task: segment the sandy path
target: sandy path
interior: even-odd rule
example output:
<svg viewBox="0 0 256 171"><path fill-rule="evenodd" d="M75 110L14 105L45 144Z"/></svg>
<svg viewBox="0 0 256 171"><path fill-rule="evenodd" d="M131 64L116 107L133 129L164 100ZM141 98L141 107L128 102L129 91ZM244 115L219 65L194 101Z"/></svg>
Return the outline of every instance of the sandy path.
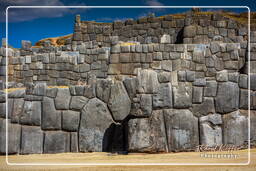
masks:
<svg viewBox="0 0 256 171"><path fill-rule="evenodd" d="M16 163L24 163L26 162L35 163L88 163L92 162L97 163L101 162L102 163L132 163L143 163L141 162L148 163L210 163L246 163L248 155L247 150L240 150L233 153L239 155L237 159L223 158L208 158L200 157L200 153L196 152L175 153L159 154L140 154L118 155L110 155L106 153L67 153L63 154L23 155L13 155L9 157L9 162ZM251 161L250 165L242 166L72 166L8 166L5 161L5 156L0 156L0 170L3 171L30 170L28 171L35 170L45 171L49 170L54 171L68 170L77 171L90 170L97 171L101 170L108 171L112 170L119 171L138 170L142 171L145 170L149 171L156 170L187 170L191 171L196 170L204 170L211 171L215 170L232 171L238 171L242 170L245 171L249 170L254 171L256 170L256 149L251 149Z"/></svg>

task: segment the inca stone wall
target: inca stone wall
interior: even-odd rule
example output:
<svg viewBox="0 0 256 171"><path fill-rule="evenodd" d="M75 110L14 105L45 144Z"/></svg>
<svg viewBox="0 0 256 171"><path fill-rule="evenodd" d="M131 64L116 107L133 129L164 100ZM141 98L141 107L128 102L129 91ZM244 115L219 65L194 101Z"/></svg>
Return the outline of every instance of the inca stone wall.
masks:
<svg viewBox="0 0 256 171"><path fill-rule="evenodd" d="M7 118L9 136L8 151L11 154L55 153L66 152L120 151L135 152L166 152L195 150L198 145L214 146L224 144L240 146L246 146L248 142L248 107L250 107L251 134L250 138L253 143L256 139L256 63L256 32L251 32L251 39L250 74L248 74L248 54L247 29L234 21L217 15L213 15L201 18L193 15L187 15L185 19L168 17L157 18L151 17L110 24L103 24L80 21L79 15L76 19L73 37L63 46L53 48L48 41L42 48L34 48L29 41L22 41L22 49L9 49L8 56L8 62L9 88L15 89L8 89L8 119L5 113L6 103L4 90L0 96L0 153L5 154L5 132ZM0 74L4 81L5 71L6 49L2 46ZM248 99L248 91L250 87L250 96Z"/></svg>

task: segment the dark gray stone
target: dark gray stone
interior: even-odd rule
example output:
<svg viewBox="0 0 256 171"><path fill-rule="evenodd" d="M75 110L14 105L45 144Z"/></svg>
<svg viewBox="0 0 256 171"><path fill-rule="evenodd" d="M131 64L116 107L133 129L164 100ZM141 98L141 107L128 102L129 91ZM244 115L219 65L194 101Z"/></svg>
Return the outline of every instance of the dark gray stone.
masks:
<svg viewBox="0 0 256 171"><path fill-rule="evenodd" d="M41 102L39 101L25 101L23 110L20 117L20 123L22 124L29 125L33 125L40 126L41 124Z"/></svg>
<svg viewBox="0 0 256 171"><path fill-rule="evenodd" d="M58 92L56 97L54 101L55 103L56 109L61 110L65 109L69 109L69 105L71 97L70 94L69 88L58 88Z"/></svg>
<svg viewBox="0 0 256 171"><path fill-rule="evenodd" d="M80 116L80 112L73 111L69 110L64 110L66 111L62 111L62 129L68 131L77 131L79 126Z"/></svg>
<svg viewBox="0 0 256 171"><path fill-rule="evenodd" d="M142 94L140 97L140 103L142 114L146 116L150 116L152 111L152 96L149 94Z"/></svg>
<svg viewBox="0 0 256 171"><path fill-rule="evenodd" d="M57 111L55 108L54 101L53 99L48 97L44 97L43 99L42 106L42 124L41 126L43 130L56 130L61 129L61 111Z"/></svg>
<svg viewBox="0 0 256 171"><path fill-rule="evenodd" d="M43 153L43 131L39 128L41 127L26 126L22 126L22 131L21 137L22 135L21 142L21 154L39 154Z"/></svg>
<svg viewBox="0 0 256 171"><path fill-rule="evenodd" d="M57 96L58 88L47 88L46 91L46 96L53 98L55 98Z"/></svg>
<svg viewBox="0 0 256 171"><path fill-rule="evenodd" d="M166 128L168 146L170 151L180 151L196 149L196 148L199 144L198 119L188 110L165 109L164 112L164 116Z"/></svg>
<svg viewBox="0 0 256 171"><path fill-rule="evenodd" d="M162 83L164 84L160 84L160 87L159 85L158 90L156 94L153 94L153 108L171 108L173 106L172 99L172 88L171 83Z"/></svg>
<svg viewBox="0 0 256 171"><path fill-rule="evenodd" d="M0 103L0 118L6 118L6 103Z"/></svg>
<svg viewBox="0 0 256 171"><path fill-rule="evenodd" d="M193 114L198 117L205 115L212 114L210 113L215 113L214 100L214 99L209 97L205 97L202 103L200 104L193 104L192 109Z"/></svg>
<svg viewBox="0 0 256 171"><path fill-rule="evenodd" d="M250 73L250 89L256 91L256 74L252 73Z"/></svg>
<svg viewBox="0 0 256 171"><path fill-rule="evenodd" d="M240 99L239 108L242 109L248 109L248 90L246 89L240 89ZM251 102L252 104L252 100L251 98ZM252 95L252 92L251 93Z"/></svg>
<svg viewBox="0 0 256 171"><path fill-rule="evenodd" d="M71 132L70 134L71 138L70 136L71 143L70 141L71 145L70 144L71 147L70 152L78 152L78 137L77 132Z"/></svg>
<svg viewBox="0 0 256 171"><path fill-rule="evenodd" d="M226 82L222 83L219 83L218 88L217 95L215 99L216 108L216 112L221 113L228 113L237 110L239 106L239 88L237 84L232 82Z"/></svg>
<svg viewBox="0 0 256 171"><path fill-rule="evenodd" d="M186 80L190 82L193 82L195 79L195 72L193 71L186 71Z"/></svg>
<svg viewBox="0 0 256 171"><path fill-rule="evenodd" d="M159 83L165 83L169 82L171 78L171 74L168 72L161 72L159 73L158 74L158 79Z"/></svg>
<svg viewBox="0 0 256 171"><path fill-rule="evenodd" d="M44 148L44 153L59 153L70 152L70 133L59 131L47 131L46 133L45 131Z"/></svg>
<svg viewBox="0 0 256 171"><path fill-rule="evenodd" d="M216 76L216 80L220 82L224 82L228 81L228 74L227 70L223 70L218 72L217 72Z"/></svg>
<svg viewBox="0 0 256 171"><path fill-rule="evenodd" d="M11 122L14 123L19 123L19 121L21 114L23 110L24 103L24 99L20 98L18 99L14 99L13 104L13 109L11 118Z"/></svg>
<svg viewBox="0 0 256 171"><path fill-rule="evenodd" d="M125 78L123 82L124 85L131 100L136 94L137 86L138 86L138 82L137 78Z"/></svg>
<svg viewBox="0 0 256 171"><path fill-rule="evenodd" d="M239 79L239 73L237 72L233 72L235 73L228 73L228 80L232 82L238 83Z"/></svg>
<svg viewBox="0 0 256 171"><path fill-rule="evenodd" d="M91 151L97 152L104 151L103 144L104 133L114 124L111 114L108 109L107 105L100 100L96 98L92 98L94 99L90 99L88 103L86 104L82 110L79 131L79 151L82 152L93 152Z"/></svg>
<svg viewBox="0 0 256 171"><path fill-rule="evenodd" d="M168 152L168 148L165 131L164 120L163 114L161 110L158 110L153 112L150 118L143 118L133 119L129 120L128 125L128 151L131 152Z"/></svg>
<svg viewBox="0 0 256 171"><path fill-rule="evenodd" d="M206 84L206 79L204 78L199 78L195 79L195 81L193 82L193 86L205 86Z"/></svg>
<svg viewBox="0 0 256 171"><path fill-rule="evenodd" d="M87 98L83 96L72 96L71 99L70 105L70 109L79 110L81 110L86 103L88 102L88 98Z"/></svg>
<svg viewBox="0 0 256 171"><path fill-rule="evenodd" d="M108 105L110 110L111 111L114 118L114 119L119 121L122 120L128 116L130 112L131 107L131 103L130 99L122 82L117 82L111 85L111 92Z"/></svg>
<svg viewBox="0 0 256 171"><path fill-rule="evenodd" d="M139 70L138 73L138 91L141 93L156 93L158 89L159 83L158 84L157 73L155 71L151 70L143 69L144 70Z"/></svg>

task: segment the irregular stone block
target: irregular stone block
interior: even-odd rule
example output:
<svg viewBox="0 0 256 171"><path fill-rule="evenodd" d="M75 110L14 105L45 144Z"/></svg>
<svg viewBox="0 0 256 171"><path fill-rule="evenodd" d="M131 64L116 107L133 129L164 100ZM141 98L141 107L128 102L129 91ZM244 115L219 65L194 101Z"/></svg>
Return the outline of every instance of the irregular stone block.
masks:
<svg viewBox="0 0 256 171"><path fill-rule="evenodd" d="M159 73L158 74L158 79L159 83L165 83L170 82L171 76L172 75L168 72L161 72Z"/></svg>
<svg viewBox="0 0 256 171"><path fill-rule="evenodd" d="M215 97L217 92L217 82L215 81L207 81L206 83L206 87L204 89L204 96L207 97Z"/></svg>
<svg viewBox="0 0 256 171"><path fill-rule="evenodd" d="M227 114L223 116L223 143L226 144L230 144L239 146L240 145L244 144L248 139L248 121L247 116L244 115L238 110L231 113Z"/></svg>
<svg viewBox="0 0 256 171"><path fill-rule="evenodd" d="M45 132L44 147L44 153L59 153L70 152L70 133L59 131L47 131Z"/></svg>
<svg viewBox="0 0 256 171"><path fill-rule="evenodd" d="M243 88L247 89L248 87L248 76L245 74L240 74L239 79L239 87L242 88Z"/></svg>
<svg viewBox="0 0 256 171"><path fill-rule="evenodd" d="M222 120L221 115L217 114L211 114L206 116L200 117L200 143L201 145L205 145L211 147L222 145L222 127L221 129Z"/></svg>
<svg viewBox="0 0 256 171"><path fill-rule="evenodd" d="M242 109L248 109L248 90L242 89L240 89L240 99L239 108ZM253 100L252 99L251 97L251 104ZM252 92L251 93L252 95Z"/></svg>
<svg viewBox="0 0 256 171"><path fill-rule="evenodd" d="M73 111L69 110L64 110L66 111L62 111L62 129L68 131L77 131L79 126L80 116L80 112Z"/></svg>
<svg viewBox="0 0 256 171"><path fill-rule="evenodd" d="M98 98L106 103L108 102L110 95L110 93L112 81L108 79L100 79L102 80L97 80L96 87L96 94L97 98Z"/></svg>
<svg viewBox="0 0 256 171"><path fill-rule="evenodd" d="M256 74L252 73L250 75L250 86L251 90L252 90L256 91Z"/></svg>
<svg viewBox="0 0 256 171"><path fill-rule="evenodd" d="M140 98L140 104L143 115L150 116L152 111L152 96L149 94L142 94Z"/></svg>
<svg viewBox="0 0 256 171"><path fill-rule="evenodd" d="M19 123L20 116L23 110L24 103L24 99L20 98L16 99L14 99L13 104L13 108L11 118L11 122L14 123Z"/></svg>
<svg viewBox="0 0 256 171"><path fill-rule="evenodd" d="M187 86L184 84L179 84L178 88L177 86L174 86L173 89L173 96L174 96L173 100L174 100L173 104L174 108L190 108L188 107L192 106L192 88L191 86Z"/></svg>
<svg viewBox="0 0 256 171"><path fill-rule="evenodd" d="M192 96L193 94L192 98L192 102L195 103L202 103L203 97L203 87L193 87L193 89Z"/></svg>
<svg viewBox="0 0 256 171"><path fill-rule="evenodd" d="M216 99L215 97L216 111L216 112L221 113L228 113L237 110L239 106L239 88L237 84L232 82L226 82L222 83L219 83Z"/></svg>
<svg viewBox="0 0 256 171"><path fill-rule="evenodd" d="M56 109L61 110L65 109L69 109L69 105L71 97L70 94L69 88L59 88L58 91L57 95L54 101L55 103Z"/></svg>
<svg viewBox="0 0 256 171"><path fill-rule="evenodd" d="M168 148L167 143L165 131L164 121L163 114L161 110L158 110L153 112L150 118L143 118L133 119L129 120L128 125L128 151L131 152L168 152Z"/></svg>
<svg viewBox="0 0 256 171"><path fill-rule="evenodd" d="M138 82L137 78L125 78L123 82L124 85L131 100L136 94L136 91L138 86Z"/></svg>
<svg viewBox="0 0 256 171"><path fill-rule="evenodd" d="M193 86L205 86L206 84L206 79L204 78L199 78L195 79L195 81L193 82Z"/></svg>
<svg viewBox="0 0 256 171"><path fill-rule="evenodd" d="M43 153L43 132L40 127L24 126L22 126L22 131L21 137L22 135L21 142L21 154L39 154Z"/></svg>
<svg viewBox="0 0 256 171"><path fill-rule="evenodd" d="M228 74L227 70L223 70L218 72L217 72L216 76L216 80L221 82L225 82L228 81Z"/></svg>
<svg viewBox="0 0 256 171"><path fill-rule="evenodd" d="M159 83L158 84L157 74L156 72L152 70L143 69L138 71L138 91L141 93L156 93L158 89Z"/></svg>
<svg viewBox="0 0 256 171"><path fill-rule="evenodd" d="M169 150L170 151L180 151L196 149L196 148L199 144L198 120L197 117L193 116L192 112L188 110L165 109L164 112L165 123L166 127L167 139Z"/></svg>
<svg viewBox="0 0 256 171"><path fill-rule="evenodd" d="M20 138L21 132L21 126L17 124L12 124L8 119L8 154L16 154L20 152L20 142L21 136ZM6 154L6 120L4 119L0 119L0 154Z"/></svg>
<svg viewBox="0 0 256 171"><path fill-rule="evenodd" d="M115 120L122 120L128 116L130 112L131 107L131 103L130 99L122 82L117 82L111 85L111 92L108 105L110 110L111 111L113 116Z"/></svg>
<svg viewBox="0 0 256 171"><path fill-rule="evenodd" d="M194 25L190 25L185 27L184 28L183 36L187 38L193 38L196 34L196 26Z"/></svg>
<svg viewBox="0 0 256 171"><path fill-rule="evenodd" d="M20 118L20 122L21 124L30 125L35 125L40 126L41 124L41 102L39 101L25 101L23 111L21 114Z"/></svg>
<svg viewBox="0 0 256 171"><path fill-rule="evenodd" d="M71 143L70 141L71 144L71 147L70 152L78 152L78 137L77 132L71 132L70 134L71 138L70 136L71 139Z"/></svg>
<svg viewBox="0 0 256 171"><path fill-rule="evenodd" d="M105 134L107 130L112 129L110 128L114 123L111 114L108 109L107 105L100 100L96 98L92 98L94 99L90 99L88 103L86 104L82 110L79 131L79 151L82 152L96 152L105 151L104 146L108 146L107 142L104 141L109 138L107 135L103 135Z"/></svg>
<svg viewBox="0 0 256 171"><path fill-rule="evenodd" d="M55 98L57 95L58 88L47 88L46 91L46 96L53 98Z"/></svg>
<svg viewBox="0 0 256 171"><path fill-rule="evenodd" d="M87 98L83 96L72 96L71 99L70 105L70 109L79 110L81 110L86 103L88 102L88 98Z"/></svg>
<svg viewBox="0 0 256 171"><path fill-rule="evenodd" d="M193 114L198 117L205 115L207 115L211 113L215 113L214 100L214 99L209 97L205 97L202 103L200 104L193 104L192 109Z"/></svg>
<svg viewBox="0 0 256 171"><path fill-rule="evenodd" d="M156 108L171 108L173 106L172 99L172 88L171 83L162 83L164 84L160 84L160 87L159 85L158 90L156 94L153 94L153 107Z"/></svg>
<svg viewBox="0 0 256 171"><path fill-rule="evenodd" d="M41 126L43 130L52 130L61 129L61 112L56 110L55 108L54 101L53 99L48 97L44 97L43 99L42 106L42 124Z"/></svg>

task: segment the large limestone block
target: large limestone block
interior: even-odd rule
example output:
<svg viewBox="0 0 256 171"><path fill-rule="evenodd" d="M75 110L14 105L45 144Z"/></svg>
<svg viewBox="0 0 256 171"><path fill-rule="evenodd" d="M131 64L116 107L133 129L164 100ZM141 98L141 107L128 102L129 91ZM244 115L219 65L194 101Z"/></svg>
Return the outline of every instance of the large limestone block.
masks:
<svg viewBox="0 0 256 171"><path fill-rule="evenodd" d="M70 104L70 109L79 110L81 110L86 103L87 103L89 99L83 96L72 96Z"/></svg>
<svg viewBox="0 0 256 171"><path fill-rule="evenodd" d="M22 126L21 143L21 154L34 154L38 153L39 154L43 153L43 132L40 127L28 126Z"/></svg>
<svg viewBox="0 0 256 171"><path fill-rule="evenodd" d="M11 122L14 123L19 123L19 119L23 109L24 103L24 99L22 98L16 98L18 99L14 99L13 104L13 108L11 118Z"/></svg>
<svg viewBox="0 0 256 171"><path fill-rule="evenodd" d="M106 103L107 103L109 99L110 93L112 82L111 80L107 79L100 79L102 80L97 80L96 85L96 94L97 98L98 98Z"/></svg>
<svg viewBox="0 0 256 171"><path fill-rule="evenodd" d="M158 87L158 91L157 93L153 95L153 107L156 108L171 108L172 106L172 87L170 83L166 83L164 84L160 84L159 89Z"/></svg>
<svg viewBox="0 0 256 171"><path fill-rule="evenodd" d="M165 128L163 114L161 110L158 110L153 112L150 118L141 118L133 119L129 120L128 125L128 148L129 152L168 152L167 140L166 139Z"/></svg>
<svg viewBox="0 0 256 171"><path fill-rule="evenodd" d="M70 152L70 133L66 132L58 131L47 131L46 133L45 131L44 148L44 153L59 153Z"/></svg>
<svg viewBox="0 0 256 171"><path fill-rule="evenodd" d="M157 73L155 71L146 69L143 69L138 71L138 91L141 93L156 93L158 89L159 85L158 79L157 77Z"/></svg>
<svg viewBox="0 0 256 171"><path fill-rule="evenodd" d="M129 115L131 107L131 101L122 82L117 82L111 85L111 91L108 105L110 110L111 111L113 116L115 120L120 121L127 117Z"/></svg>
<svg viewBox="0 0 256 171"><path fill-rule="evenodd" d="M169 149L171 151L178 151L191 150L196 148L199 144L198 120L197 117L193 116L192 112L186 109L179 109L181 110L173 109L165 109L164 111L164 115L166 128L167 138Z"/></svg>
<svg viewBox="0 0 256 171"><path fill-rule="evenodd" d="M8 154L16 154L20 152L20 140L21 126L17 124L12 124L8 119ZM0 154L5 154L6 152L6 120L4 119L0 119Z"/></svg>
<svg viewBox="0 0 256 171"><path fill-rule="evenodd" d="M206 116L200 117L200 144L205 145L210 147L213 146L221 145L222 143L222 130L221 126L222 122L222 119L220 114L211 114Z"/></svg>
<svg viewBox="0 0 256 171"><path fill-rule="evenodd" d="M210 97L205 97L202 103L200 104L193 104L192 109L192 111L194 115L199 117L207 115L213 113L215 113L214 99Z"/></svg>
<svg viewBox="0 0 256 171"><path fill-rule="evenodd" d="M59 88L57 94L57 95L55 99L55 103L56 109L61 110L65 109L69 109L69 105L71 97L70 94L69 88Z"/></svg>
<svg viewBox="0 0 256 171"><path fill-rule="evenodd" d="M219 83L218 88L217 95L215 100L216 104L216 112L219 113L228 113L237 110L239 106L239 88L237 84L232 82L225 82L223 83Z"/></svg>
<svg viewBox="0 0 256 171"><path fill-rule="evenodd" d="M232 112L223 116L223 139L224 139L223 143L226 144L230 144L239 146L240 145L244 144L248 139L248 120L246 115L241 113L240 110L239 110Z"/></svg>
<svg viewBox="0 0 256 171"><path fill-rule="evenodd" d="M77 131L79 126L80 114L80 112L78 112L70 110L66 110L62 112L62 126L63 130L70 131Z"/></svg>
<svg viewBox="0 0 256 171"><path fill-rule="evenodd" d="M21 114L20 119L20 123L27 125L35 125L40 126L41 124L41 101L25 101L23 111Z"/></svg>
<svg viewBox="0 0 256 171"><path fill-rule="evenodd" d="M81 117L79 131L79 151L82 152L105 151L104 146L107 146L106 142L102 140L109 138L108 137L104 137L105 132L114 124L114 122L106 104L100 100L96 98L93 98L85 105L81 112Z"/></svg>
<svg viewBox="0 0 256 171"><path fill-rule="evenodd" d="M54 101L53 99L48 97L44 97L42 103L42 129L45 130L56 130L61 129L61 111L57 111L55 108Z"/></svg>
<svg viewBox="0 0 256 171"><path fill-rule="evenodd" d="M174 108L190 108L188 107L192 106L192 86L188 86L184 84L179 84L178 86L174 86L173 88L174 104L173 102Z"/></svg>

